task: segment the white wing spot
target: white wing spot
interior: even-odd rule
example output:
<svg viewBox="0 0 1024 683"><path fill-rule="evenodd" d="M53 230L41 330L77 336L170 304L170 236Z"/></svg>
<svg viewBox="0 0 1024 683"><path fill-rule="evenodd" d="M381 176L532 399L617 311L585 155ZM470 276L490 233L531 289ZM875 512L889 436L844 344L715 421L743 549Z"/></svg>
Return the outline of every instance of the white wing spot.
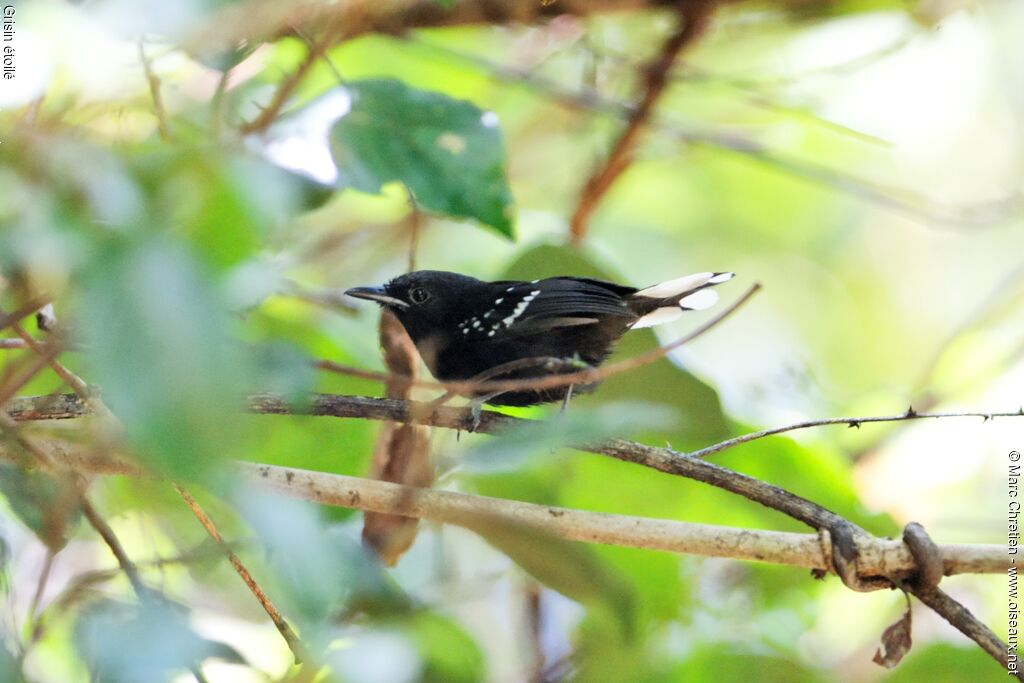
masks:
<svg viewBox="0 0 1024 683"><path fill-rule="evenodd" d="M501 304L502 303L504 299L503 298L499 298L494 301L495 305Z"/></svg>
<svg viewBox="0 0 1024 683"><path fill-rule="evenodd" d="M488 332L488 336L492 338L495 334L495 332L492 328L492 330Z"/></svg>
<svg viewBox="0 0 1024 683"><path fill-rule="evenodd" d="M506 292L511 292L513 291L515 287L513 286L506 289Z"/></svg>
<svg viewBox="0 0 1024 683"><path fill-rule="evenodd" d="M480 326L480 322L476 320L474 320L473 325L472 323L473 328L479 328Z"/></svg>

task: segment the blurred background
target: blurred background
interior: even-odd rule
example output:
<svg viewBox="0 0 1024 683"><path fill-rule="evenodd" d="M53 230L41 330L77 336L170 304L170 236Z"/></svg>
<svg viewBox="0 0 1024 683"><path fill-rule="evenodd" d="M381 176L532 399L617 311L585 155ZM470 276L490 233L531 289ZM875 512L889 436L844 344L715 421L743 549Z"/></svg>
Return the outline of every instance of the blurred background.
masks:
<svg viewBox="0 0 1024 683"><path fill-rule="evenodd" d="M461 0L365 6L356 2L22 0L12 25L14 79L0 81L0 302L7 313L37 299L52 301L62 334L61 363L95 386L123 426L116 442L147 468L190 485L240 556L316 654L321 678L298 666L268 618L170 486L153 478L97 477L88 493L144 575L174 606L141 606L98 535L72 511L53 534L54 483L7 463L2 477L3 680L41 682L195 680L195 661L209 681L825 681L864 682L998 680L1006 673L934 613L915 606L911 654L891 672L870 662L882 631L906 609L899 592L852 593L834 578L815 582L801 569L515 537L426 523L392 569L361 547L362 513L268 497L232 479L224 464L234 459L361 476L370 472L379 422L237 413L238 396L257 391L383 395L379 383L310 369L311 358L382 370L377 309L339 296L346 287L379 283L414 267L456 271L484 279L595 275L640 287L706 269L736 271L717 310L757 282L764 290L715 330L653 365L615 377L572 404L573 414L631 416L605 425L616 435L687 451L748 431L808 419L931 411L1016 412L1024 399L1024 4L1010 0L853 0L724 4L673 66L628 166L598 203L575 243L569 225L589 176L601 167L645 87L644 69L679 22L673 10L605 1L595 10L509 1L493 4L524 22L470 20L476 3ZM962 418L814 429L751 443L716 456L715 462L768 481L837 511L875 534L895 536L908 520L923 523L939 543L1006 543L1006 454L1024 445L1024 419ZM439 488L577 508L752 528L807 531L801 524L722 491L542 440L485 448L490 438L434 429L429 448ZM29 348L0 349L0 399L71 391ZM944 587L1004 638L1007 632L1006 576L949 577ZM29 438L65 440L102 454L112 447L109 421L86 418L22 426ZM629 357L681 337L714 314L715 308L624 339L615 357ZM542 419L550 408L517 412Z"/></svg>

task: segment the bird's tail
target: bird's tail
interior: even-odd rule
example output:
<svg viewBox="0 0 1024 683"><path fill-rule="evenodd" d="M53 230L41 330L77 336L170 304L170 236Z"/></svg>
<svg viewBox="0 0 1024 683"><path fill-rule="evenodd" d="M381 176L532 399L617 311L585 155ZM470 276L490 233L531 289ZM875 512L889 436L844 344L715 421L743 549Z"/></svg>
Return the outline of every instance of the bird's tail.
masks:
<svg viewBox="0 0 1024 683"><path fill-rule="evenodd" d="M718 294L710 288L734 278L732 272L703 272L668 281L639 290L627 299L628 306L640 317L630 326L635 329L653 326L676 319L686 310L702 310L710 307L718 301Z"/></svg>

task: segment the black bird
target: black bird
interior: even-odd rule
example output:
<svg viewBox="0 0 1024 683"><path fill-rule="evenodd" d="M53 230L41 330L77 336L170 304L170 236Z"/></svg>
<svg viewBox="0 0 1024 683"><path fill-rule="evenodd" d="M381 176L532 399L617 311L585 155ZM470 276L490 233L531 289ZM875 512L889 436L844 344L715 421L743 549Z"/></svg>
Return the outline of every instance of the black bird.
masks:
<svg viewBox="0 0 1024 683"><path fill-rule="evenodd" d="M707 309L717 301L717 294L709 288L733 278L732 272L699 273L640 289L590 278L558 277L528 281L505 281L487 282L455 273L439 271L417 271L399 276L382 286L347 289L348 296L371 300L394 313L410 336L434 377L443 381L470 380L501 365L522 359L545 357L579 360L593 367L603 363L615 342L627 331L673 320L687 310ZM539 390L521 390L476 397L478 401L501 405L523 406L566 399L571 388L557 387ZM488 379L530 378L552 374L540 364L498 375ZM555 372L572 372L571 367L565 366Z"/></svg>

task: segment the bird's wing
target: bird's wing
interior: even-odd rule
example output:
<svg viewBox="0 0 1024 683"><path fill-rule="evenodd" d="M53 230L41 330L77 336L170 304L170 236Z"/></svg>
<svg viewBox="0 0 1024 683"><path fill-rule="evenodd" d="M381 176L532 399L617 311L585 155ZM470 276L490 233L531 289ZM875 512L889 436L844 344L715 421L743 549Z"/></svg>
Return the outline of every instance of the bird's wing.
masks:
<svg viewBox="0 0 1024 683"><path fill-rule="evenodd" d="M488 327L498 325L497 329L506 334L534 334L557 328L592 324L610 316L620 318L626 321L637 317L624 302L620 294L605 286L600 281L577 278L552 278L533 282L511 282L501 289L488 316ZM621 288L626 291L634 291L629 288Z"/></svg>

